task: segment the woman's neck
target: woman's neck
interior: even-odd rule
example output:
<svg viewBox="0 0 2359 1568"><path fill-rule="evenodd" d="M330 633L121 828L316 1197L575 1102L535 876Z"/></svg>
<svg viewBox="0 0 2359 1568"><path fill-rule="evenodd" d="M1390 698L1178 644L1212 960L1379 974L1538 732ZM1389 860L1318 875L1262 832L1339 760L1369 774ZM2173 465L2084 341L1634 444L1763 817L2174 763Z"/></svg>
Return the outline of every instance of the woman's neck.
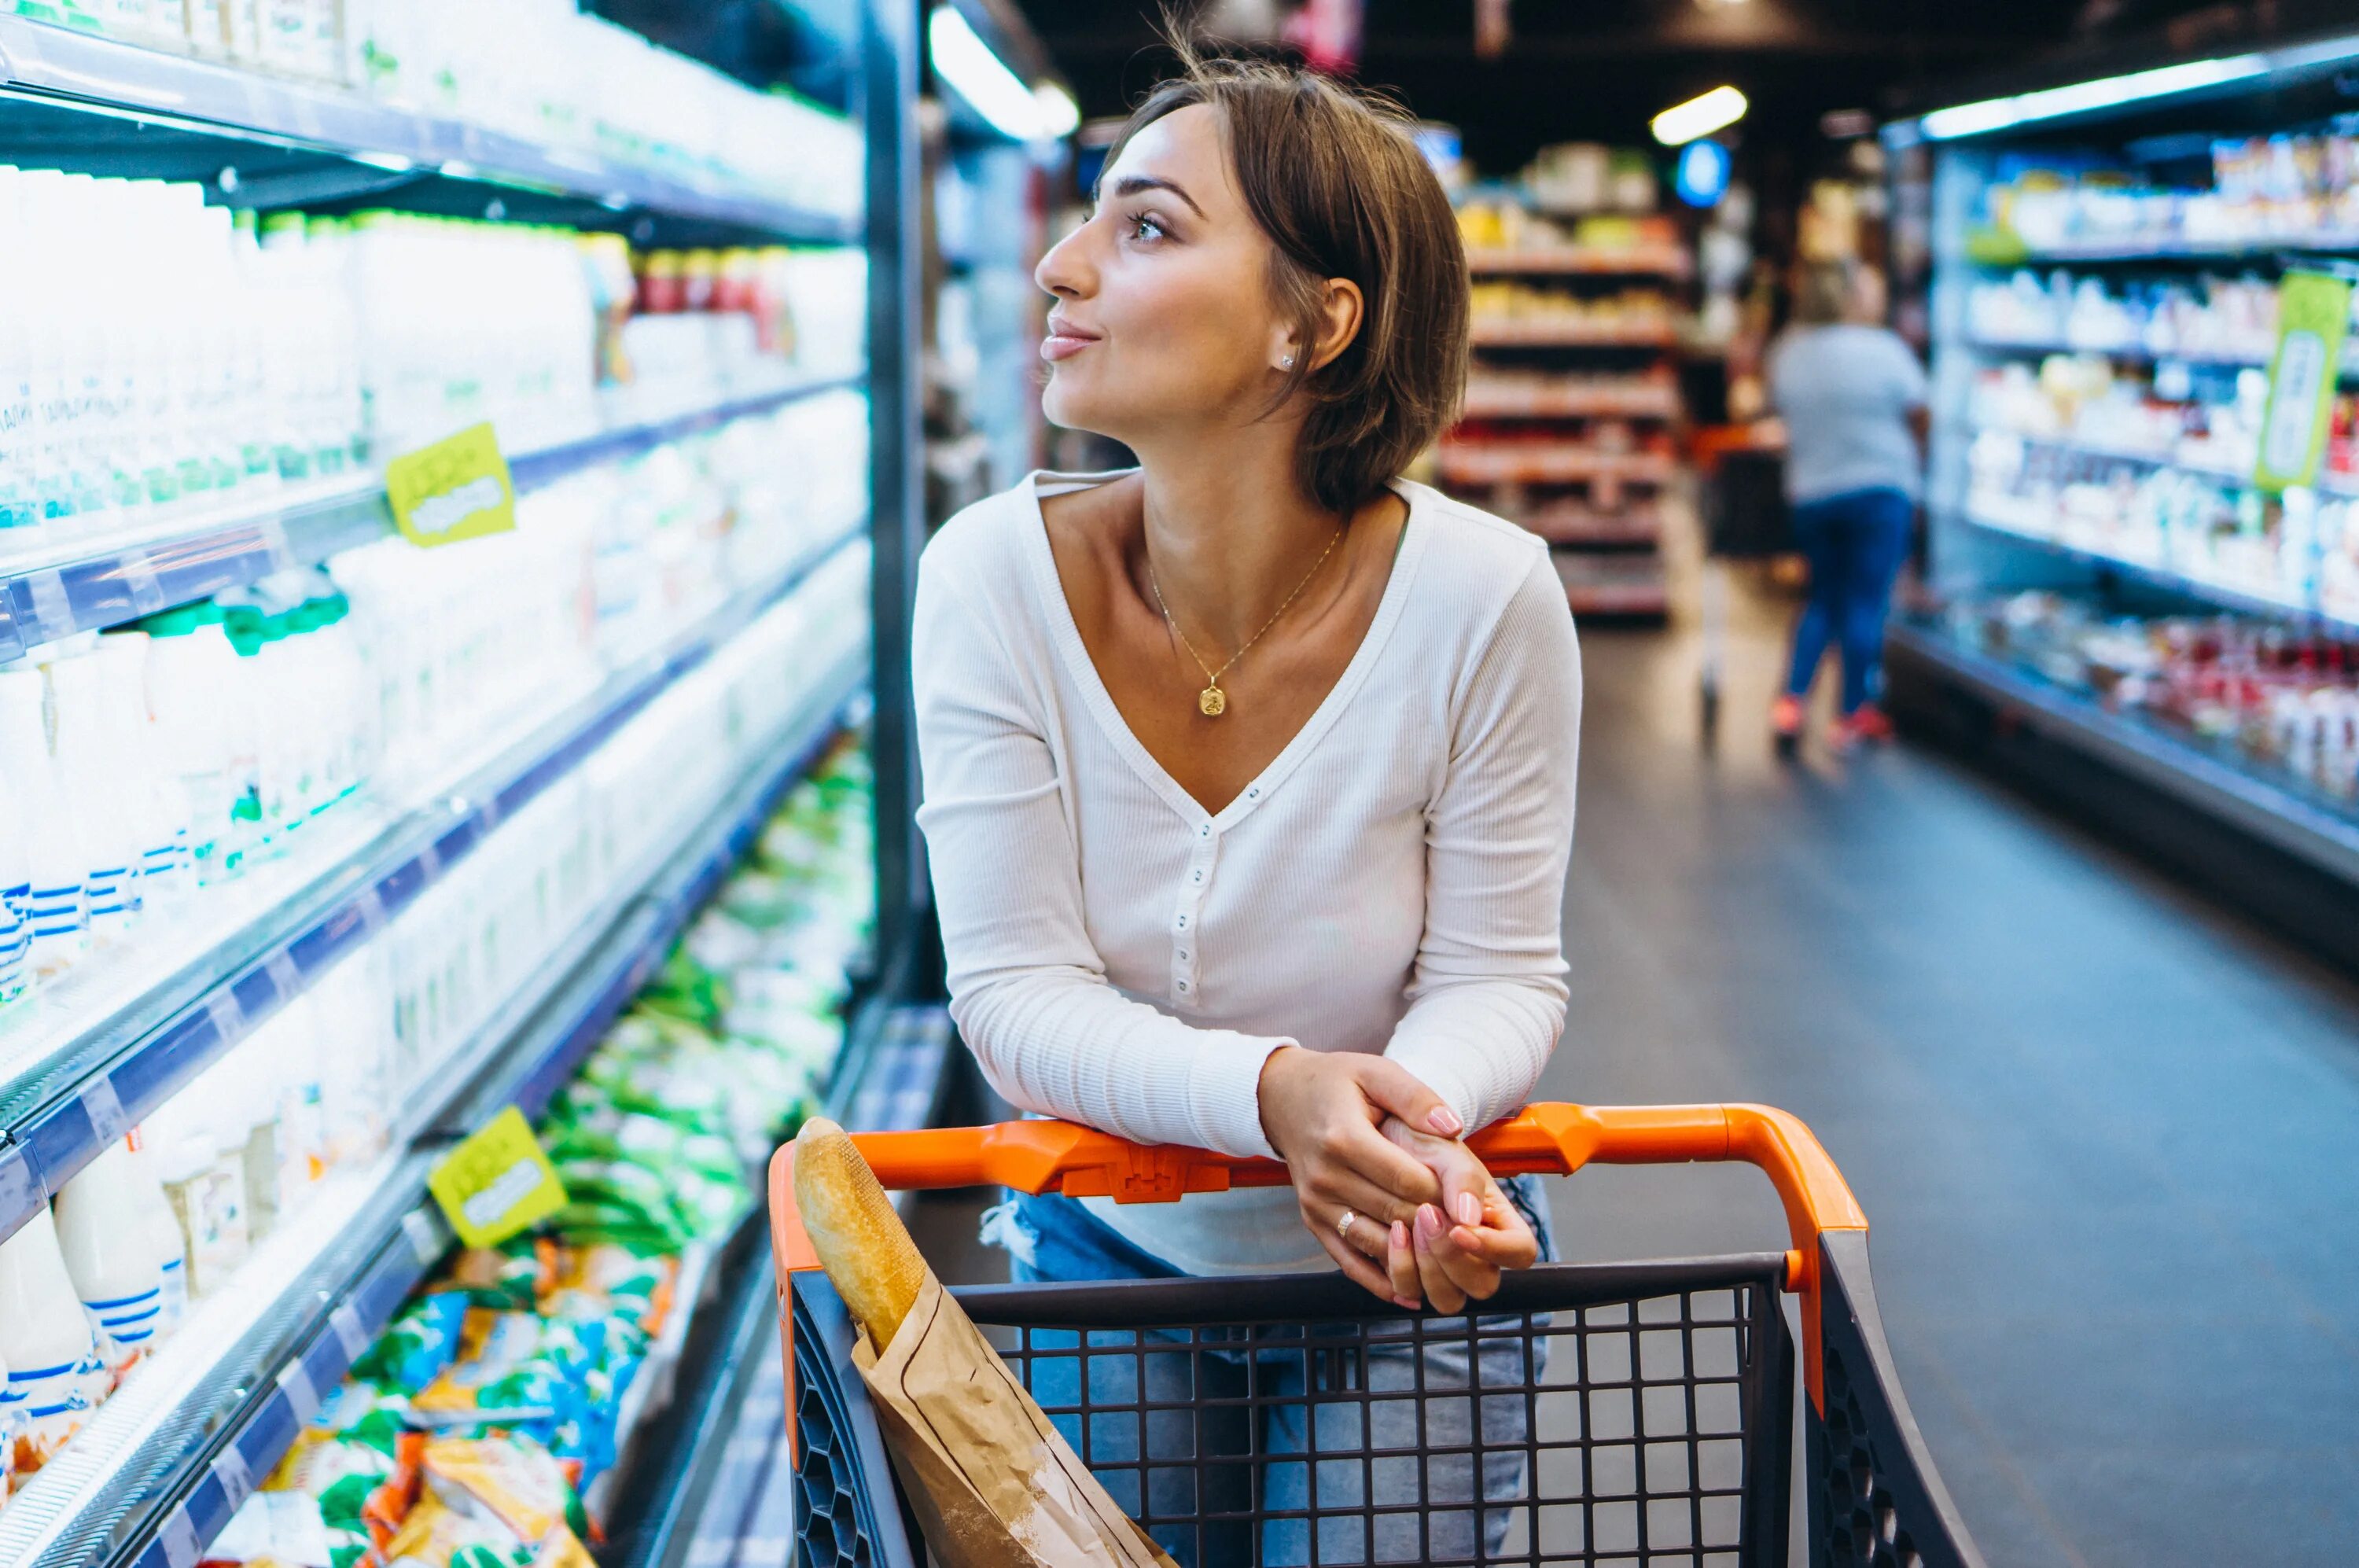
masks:
<svg viewBox="0 0 2359 1568"><path fill-rule="evenodd" d="M1300 428L1295 421L1272 420L1199 437L1180 452L1141 450L1146 561L1170 613L1190 631L1216 639L1223 658L1254 637L1301 583L1344 522L1301 493L1294 460Z"/></svg>

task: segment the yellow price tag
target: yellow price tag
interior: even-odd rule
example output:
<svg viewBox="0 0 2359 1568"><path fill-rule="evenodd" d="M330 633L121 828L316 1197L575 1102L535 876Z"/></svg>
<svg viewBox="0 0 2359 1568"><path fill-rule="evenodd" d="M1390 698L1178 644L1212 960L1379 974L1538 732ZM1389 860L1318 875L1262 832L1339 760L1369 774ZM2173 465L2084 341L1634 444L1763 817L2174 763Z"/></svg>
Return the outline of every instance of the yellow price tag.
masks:
<svg viewBox="0 0 2359 1568"><path fill-rule="evenodd" d="M2319 273L2289 269L2278 288L2279 336L2272 363L2256 458L2255 483L2262 490L2276 491L2315 484L2329 437L2353 289L2347 278Z"/></svg>
<svg viewBox="0 0 2359 1568"><path fill-rule="evenodd" d="M472 1247L495 1247L563 1207L569 1199L557 1172L519 1109L512 1105L456 1147L429 1175L428 1187L462 1242Z"/></svg>
<svg viewBox="0 0 2359 1568"><path fill-rule="evenodd" d="M420 547L445 545L516 528L514 485L490 422L475 425L432 445L392 460L386 468L386 487L397 527L404 536Z"/></svg>

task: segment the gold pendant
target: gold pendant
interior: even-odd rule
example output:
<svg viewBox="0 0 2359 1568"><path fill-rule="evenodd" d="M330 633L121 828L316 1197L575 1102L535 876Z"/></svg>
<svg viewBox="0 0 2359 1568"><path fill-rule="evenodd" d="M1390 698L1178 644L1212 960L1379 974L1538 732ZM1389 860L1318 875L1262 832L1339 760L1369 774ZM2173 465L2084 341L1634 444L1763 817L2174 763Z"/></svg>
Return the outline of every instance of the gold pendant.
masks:
<svg viewBox="0 0 2359 1568"><path fill-rule="evenodd" d="M1200 693L1199 705L1201 713L1209 717L1218 717L1224 712L1226 705L1226 697L1222 688L1216 685L1210 685Z"/></svg>

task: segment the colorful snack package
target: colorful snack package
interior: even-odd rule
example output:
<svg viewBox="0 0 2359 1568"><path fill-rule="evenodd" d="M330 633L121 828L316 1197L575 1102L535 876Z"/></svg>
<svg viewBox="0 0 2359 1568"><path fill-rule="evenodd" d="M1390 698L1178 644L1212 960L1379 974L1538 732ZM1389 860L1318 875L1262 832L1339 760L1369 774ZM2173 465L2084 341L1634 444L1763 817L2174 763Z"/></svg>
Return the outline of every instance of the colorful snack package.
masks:
<svg viewBox="0 0 2359 1568"><path fill-rule="evenodd" d="M391 1540L418 1498L423 1438L404 1431L392 1438L387 1447L372 1439L332 1435L311 1428L302 1432L262 1490L307 1496L317 1504L322 1528L335 1559L332 1568L345 1568Z"/></svg>
<svg viewBox="0 0 2359 1568"><path fill-rule="evenodd" d="M440 1437L427 1443L423 1464L428 1488L445 1506L496 1519L527 1542L539 1543L561 1528L580 1536L589 1533L589 1524L572 1482L580 1468L567 1464L539 1445L514 1436L477 1438Z"/></svg>
<svg viewBox="0 0 2359 1568"><path fill-rule="evenodd" d="M567 1317L620 1316L648 1336L658 1334L672 1308L679 1268L677 1257L642 1251L619 1242L593 1241L558 1247L555 1287L540 1304L545 1315Z"/></svg>
<svg viewBox="0 0 2359 1568"><path fill-rule="evenodd" d="M514 1238L497 1247L463 1249L452 1259L441 1288L463 1296L468 1305L495 1310L528 1311L550 1282L555 1244L544 1237L530 1235Z"/></svg>
<svg viewBox="0 0 2359 1568"><path fill-rule="evenodd" d="M414 1419L430 1427L519 1426L560 1418L578 1404L580 1383L606 1356L608 1335L616 1327L635 1333L613 1319L545 1319L533 1312L503 1312L471 1308L462 1329L461 1356L411 1402Z"/></svg>
<svg viewBox="0 0 2359 1568"><path fill-rule="evenodd" d="M593 1561L573 1532L560 1525L538 1545L521 1541L513 1530L495 1519L454 1509L430 1498L421 1503L399 1537L388 1548L387 1568L596 1568Z"/></svg>
<svg viewBox="0 0 2359 1568"><path fill-rule="evenodd" d="M461 1326L470 1304L466 1297L457 1292L437 1292L419 1297L404 1306L383 1334L353 1367L356 1377L412 1395L430 1384L457 1356Z"/></svg>

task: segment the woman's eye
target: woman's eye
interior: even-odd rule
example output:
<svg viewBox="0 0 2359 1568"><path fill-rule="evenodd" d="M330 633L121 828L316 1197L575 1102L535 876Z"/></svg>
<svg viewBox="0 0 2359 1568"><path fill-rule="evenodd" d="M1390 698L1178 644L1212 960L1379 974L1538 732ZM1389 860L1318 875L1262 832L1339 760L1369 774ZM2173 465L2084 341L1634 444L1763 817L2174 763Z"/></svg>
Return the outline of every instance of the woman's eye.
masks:
<svg viewBox="0 0 2359 1568"><path fill-rule="evenodd" d="M1130 237L1143 241L1157 240L1165 237L1165 232L1161 224L1151 216L1140 215L1130 219L1127 226Z"/></svg>

